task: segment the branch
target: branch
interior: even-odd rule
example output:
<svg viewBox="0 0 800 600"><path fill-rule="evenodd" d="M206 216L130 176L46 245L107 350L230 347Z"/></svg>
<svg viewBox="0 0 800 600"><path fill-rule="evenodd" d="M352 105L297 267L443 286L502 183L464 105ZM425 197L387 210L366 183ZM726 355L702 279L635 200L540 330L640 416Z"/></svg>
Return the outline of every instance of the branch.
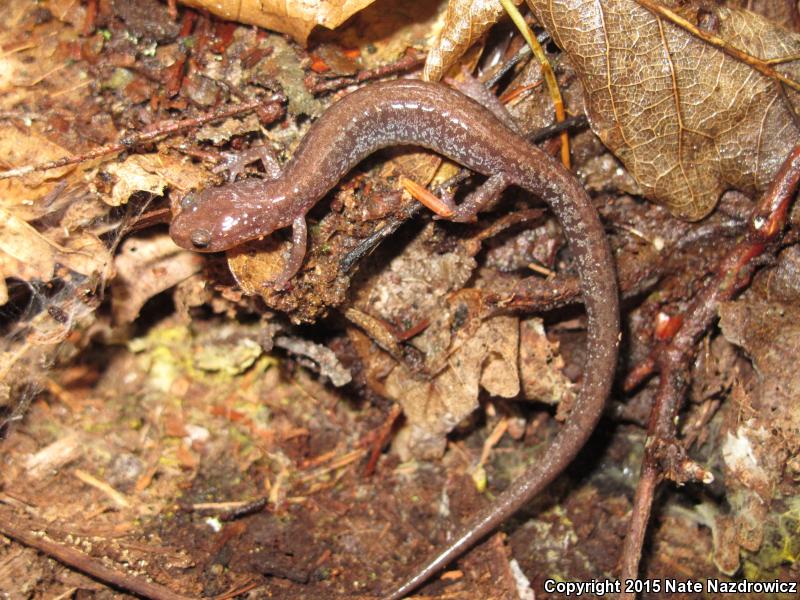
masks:
<svg viewBox="0 0 800 600"><path fill-rule="evenodd" d="M19 526L19 518L6 511L0 511L0 533L21 543L37 550L57 560L65 565L88 575L106 584L152 600L191 600L191 598L174 592L164 586L137 578L107 567L91 557L71 547L54 542L33 531L43 531L44 527L30 522L24 528Z"/></svg>
<svg viewBox="0 0 800 600"><path fill-rule="evenodd" d="M755 271L777 252L788 217L789 209L800 184L800 144L790 153L761 201L751 213L747 235L721 261L716 275L699 294L672 340L656 348L647 363L660 373L659 387L648 426L648 433L640 480L634 501L631 520L620 560L620 576L623 580L636 578L647 525L658 483L666 477L680 483L692 480L710 482L711 474L687 458L685 449L676 438L676 418L690 381L690 367L696 353L697 343L716 320L720 303L731 299L748 286ZM619 599L632 599L636 595L621 593Z"/></svg>

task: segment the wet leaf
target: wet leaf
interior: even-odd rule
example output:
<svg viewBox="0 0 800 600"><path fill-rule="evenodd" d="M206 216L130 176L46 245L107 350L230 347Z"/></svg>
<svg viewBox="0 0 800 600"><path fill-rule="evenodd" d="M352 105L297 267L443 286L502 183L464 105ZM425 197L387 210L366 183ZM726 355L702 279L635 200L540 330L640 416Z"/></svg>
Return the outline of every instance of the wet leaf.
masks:
<svg viewBox="0 0 800 600"><path fill-rule="evenodd" d="M671 23L656 17L633 0L555 0L526 0L534 15L568 56L583 85L587 111L593 131L616 153L649 199L667 206L674 215L689 220L701 219L713 209L722 192L731 188L755 195L767 186L784 158L800 136L800 130L793 120L799 96L795 92L782 90L776 82ZM709 21L715 24L715 34L733 46L757 58L772 59L796 55L800 49L800 36L746 10L717 8ZM451 5L460 7L444 32L438 47L430 53L428 74L435 79L457 58L457 53L488 27L488 20L472 22L475 12L495 3L480 1L462 4L462 0L453 0ZM783 74L797 80L800 70L795 61L775 67Z"/></svg>
<svg viewBox="0 0 800 600"><path fill-rule="evenodd" d="M651 200L665 204L674 215L691 220L700 219L713 209L722 192L730 188L754 194L766 187L800 133L793 120L793 106L788 105L777 83L678 27L658 18L632 0L607 0L602 3L574 0L549 3L542 0L529 0L535 15L568 55L583 84L591 127L609 148L617 154ZM800 49L800 37L749 11L719 8L715 13L719 23L717 35L737 48L764 60L793 55ZM800 73L796 66L786 65L781 68L788 75ZM794 92L785 92L795 104L798 98Z"/></svg>

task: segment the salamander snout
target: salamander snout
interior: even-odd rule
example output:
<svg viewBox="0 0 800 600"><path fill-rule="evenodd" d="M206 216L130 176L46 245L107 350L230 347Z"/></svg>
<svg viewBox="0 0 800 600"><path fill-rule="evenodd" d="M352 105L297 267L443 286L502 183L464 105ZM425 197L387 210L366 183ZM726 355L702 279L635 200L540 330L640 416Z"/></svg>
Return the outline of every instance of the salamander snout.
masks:
<svg viewBox="0 0 800 600"><path fill-rule="evenodd" d="M208 204L203 196L203 192L190 192L180 199L178 213L174 215L170 227L170 234L177 245L189 250L211 252L220 250L219 244L215 243L215 233L216 229L215 222L216 215L208 210L214 204Z"/></svg>

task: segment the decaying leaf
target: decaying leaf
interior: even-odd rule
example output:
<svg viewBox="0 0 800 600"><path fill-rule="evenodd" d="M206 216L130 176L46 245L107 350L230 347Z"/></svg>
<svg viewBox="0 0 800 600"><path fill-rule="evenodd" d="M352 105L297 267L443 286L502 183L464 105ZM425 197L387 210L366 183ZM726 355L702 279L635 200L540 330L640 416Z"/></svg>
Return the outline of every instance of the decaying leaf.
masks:
<svg viewBox="0 0 800 600"><path fill-rule="evenodd" d="M571 385L562 372L562 364L555 354L556 348L545 337L540 321L530 320L521 331L519 317L504 315L487 316L483 314L479 293L466 287L473 273L475 261L466 249L470 244L459 245L441 253L431 253L430 248L437 240L437 227L430 223L392 261L357 287L353 303L359 311L401 329L411 329L422 324L426 326L409 343L419 355L406 360L397 357L397 350L383 341L383 331L367 335L360 330L367 329L362 318L358 329L350 328L349 335L363 364L370 385L401 405L407 424L395 444L395 449L404 457L430 458L441 455L449 432L477 408L481 389L496 397L514 398L521 393L521 379L526 382L526 397L555 403L571 394ZM525 352L520 355L521 335L525 336Z"/></svg>
<svg viewBox="0 0 800 600"><path fill-rule="evenodd" d="M299 43L304 44L313 28L318 25L333 29L359 10L371 4L373 0L327 0L307 2L290 1L224 0L180 0L185 4L206 10L225 19L255 25L288 34Z"/></svg>
<svg viewBox="0 0 800 600"><path fill-rule="evenodd" d="M125 323L133 321L146 301L152 297L184 280L202 268L202 257L178 248L174 244L168 234L164 233L150 238L128 238L121 246L115 261L116 271L116 280L112 290L112 304L115 321Z"/></svg>
<svg viewBox="0 0 800 600"><path fill-rule="evenodd" d="M110 195L103 195L104 201L113 206L118 206L127 202L133 192L142 191L157 195L163 194L168 185L182 192L199 187L208 177L203 170L187 161L183 161L171 155L161 154L141 154L128 156L123 162L109 164L103 169L114 177L115 182Z"/></svg>
<svg viewBox="0 0 800 600"><path fill-rule="evenodd" d="M766 187L800 134L794 115L799 97L796 92L782 90L775 81L641 7L635 0L556 0L526 0L534 15L568 56L584 87L587 114L593 130L620 159L638 182L645 196L668 207L675 216L690 220L701 219L713 209L721 193L730 188L754 195ZM800 36L748 11L719 8L712 13L717 35L733 46L762 60L798 55ZM429 58L431 78L441 74L457 56L454 50L471 42L489 23L478 20L479 29L467 26L474 11L487 8L481 0L461 6ZM796 61L777 66L778 71L797 80L800 73Z"/></svg>
<svg viewBox="0 0 800 600"><path fill-rule="evenodd" d="M476 40L486 33L491 26L504 14L504 9L498 0L450 0L447 9L442 29L439 37L428 53L424 70L424 79L431 81L438 81L444 74L468 49ZM520 4L522 0L514 0L516 4Z"/></svg>
<svg viewBox="0 0 800 600"><path fill-rule="evenodd" d="M519 326L520 349L519 366L524 396L528 399L535 400L551 404L571 405L575 395L572 382L563 374L564 360L558 353L558 344L552 342L547 338L541 318L528 318L520 321Z"/></svg>
<svg viewBox="0 0 800 600"><path fill-rule="evenodd" d="M580 77L586 94L587 113L593 129L608 147L618 155L650 199L665 204L675 216L691 220L700 219L713 209L721 193L730 187L752 194L766 187L800 134L793 120L793 108L785 100L786 95L796 103L798 95L787 90L785 97L777 83L670 23L656 17L632 0L607 0L602 3L574 0L547 3L542 0L529 0L537 18L569 56ZM795 55L800 47L800 37L749 11L722 9L717 9L718 35L737 48L764 60ZM794 65L783 65L786 74L800 73Z"/></svg>
<svg viewBox="0 0 800 600"><path fill-rule="evenodd" d="M749 386L736 382L722 433L722 456L725 468L726 497L732 513L738 546L755 553L764 545L756 561L761 562L776 550L767 546L783 544L779 536L769 536L768 531L776 528L773 499L793 493L782 486L791 470L791 459L800 449L800 412L796 400L800 391L800 374L794 369L786 369L786 357L796 356L800 348L800 311L797 307L800 291L797 274L800 263L800 251L795 247L782 252L776 268L759 276L751 288L738 300L722 304L720 308L720 326L726 339L744 350L751 359L756 371L754 384Z"/></svg>
<svg viewBox="0 0 800 600"><path fill-rule="evenodd" d="M443 309L441 313L443 318L432 324L417 343L421 346L433 341L426 358L433 361L447 360L445 366L430 379L418 376L403 365L397 365L385 379L386 394L401 405L408 424L404 433L394 445L403 457L429 458L440 456L444 450L447 434L478 407L478 399L481 386L494 396L513 397L519 393L519 378L517 364L519 333L518 321L515 317L499 316L481 321L479 317L475 317L476 322L454 337L452 347L440 348L437 339L446 334L454 315Z"/></svg>
<svg viewBox="0 0 800 600"><path fill-rule="evenodd" d="M24 221L13 214L0 208L0 306L8 300L4 278L15 277L24 281L35 280L47 282L54 278L56 265L61 265L83 275L104 274L110 262L110 255L104 243L91 233L74 234L61 245L50 240Z"/></svg>
<svg viewBox="0 0 800 600"><path fill-rule="evenodd" d="M744 486L753 490L764 500L771 498L773 487L778 483L786 457L800 450L800 412L795 401L800 390L800 375L794 369L787 369L780 357L795 356L800 350L800 312L795 305L769 301L753 292L749 292L738 301L725 303L720 310L720 324L725 337L733 343L742 347L753 360L758 374L758 385L747 401L756 418L748 420L732 434L731 448L742 448L745 442L752 446L760 446L759 460L741 457L748 453L738 452L736 461L726 461L730 469L737 473Z"/></svg>
<svg viewBox="0 0 800 600"><path fill-rule="evenodd" d="M294 336L279 335L275 337L273 341L275 346L283 348L299 358L300 363L330 380L334 386L341 387L351 382L352 376L349 370L341 364L333 351L324 345Z"/></svg>

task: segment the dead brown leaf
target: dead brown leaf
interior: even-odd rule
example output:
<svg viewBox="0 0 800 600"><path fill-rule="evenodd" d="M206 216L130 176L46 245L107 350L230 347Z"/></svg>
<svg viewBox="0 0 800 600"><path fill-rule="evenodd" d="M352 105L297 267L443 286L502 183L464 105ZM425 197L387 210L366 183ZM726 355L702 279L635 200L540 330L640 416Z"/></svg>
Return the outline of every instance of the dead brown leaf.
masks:
<svg viewBox="0 0 800 600"><path fill-rule="evenodd" d="M448 346L442 348L441 337L447 337L452 325L453 313L442 309L438 318L415 343L427 351L426 358L432 362L445 362L444 366L431 378L421 377L399 363L385 379L386 394L400 404L407 421L407 426L395 444L395 449L407 457L431 458L442 454L447 434L478 407L479 394L481 386L494 396L513 397L519 393L518 357L519 335L518 318L508 316L498 316L483 320L475 315L473 322L455 335Z"/></svg>
<svg viewBox="0 0 800 600"><path fill-rule="evenodd" d="M720 325L725 339L741 348L752 360L756 372L751 382L740 375L734 384L722 431L721 452L725 470L726 497L733 516L737 545L752 552L777 542L768 539L775 498L794 497L796 492L788 485L791 459L800 450L800 412L796 400L800 391L800 375L795 368L787 367L787 358L796 356L800 350L800 317L797 272L800 254L796 248L789 248L781 254L778 265L770 271L762 272L751 288L736 301L723 303L720 307Z"/></svg>
<svg viewBox="0 0 800 600"><path fill-rule="evenodd" d="M74 234L68 238L63 246L48 239L27 223L13 214L0 208L0 305L5 304L8 299L4 278L15 277L24 281L36 280L46 282L54 277L56 263L66 267L77 273L88 276L105 274L110 262L110 254L106 246L101 240L91 233Z"/></svg>
<svg viewBox="0 0 800 600"><path fill-rule="evenodd" d="M167 232L151 238L129 238L121 246L115 261L117 274L115 284L112 288L112 304L115 321L119 323L131 322L137 317L142 306L152 297L186 279L202 268L203 261L201 256L179 249L172 241Z"/></svg>
<svg viewBox="0 0 800 600"><path fill-rule="evenodd" d="M481 388L493 396L511 398L520 395L521 376L526 377L529 397L556 402L571 394L571 383L561 374L562 364L554 346L546 338L540 322L537 329L533 321L522 331L527 343L521 344L520 318L504 315L485 317L478 292L464 287L472 275L476 263L464 244L442 253L431 253L430 248L437 240L437 227L429 224L387 265L371 276L355 291L354 306L375 318L409 328L424 322L426 326L409 344L419 355L424 368L397 357L396 344L382 342L374 332L369 338L359 331L350 331L350 337L363 364L371 386L401 405L407 424L395 442L395 450L405 457L429 458L441 455L449 432L477 408ZM524 355L519 354L521 345L525 347Z"/></svg>
<svg viewBox="0 0 800 600"><path fill-rule="evenodd" d="M558 352L558 343L550 342L545 333L543 323L540 318L531 318L520 321L520 350L519 363L523 391L526 398L552 404L570 405L575 396L572 383L563 373L564 361Z"/></svg>
<svg viewBox="0 0 800 600"><path fill-rule="evenodd" d="M299 43L304 44L313 28L319 25L331 29L335 28L361 9L370 4L375 0L327 0L306 2L271 0L181 0L185 4L206 10L225 19L254 25L288 34Z"/></svg>
<svg viewBox="0 0 800 600"><path fill-rule="evenodd" d="M754 195L765 189L800 134L794 119L799 94L781 89L778 83L671 23L653 15L634 0L557 0L526 0L534 15L568 56L584 86L587 112L593 131L618 155L647 197L668 207L675 216L690 220L701 219L713 209L723 191L733 188ZM717 7L710 21L716 24L715 34L745 53L766 60L798 55L800 36L750 11ZM436 79L457 59L460 52L492 25L490 17L499 5L499 0L452 0L448 13L452 15L437 47L430 52L425 74ZM776 66L781 73L797 81L800 71L796 61Z"/></svg>
<svg viewBox="0 0 800 600"><path fill-rule="evenodd" d="M423 79L430 81L438 81L457 63L470 47L488 32L490 28L498 22L505 12L500 0L449 0L442 25L435 40L429 48L423 72ZM522 2L514 1L517 5Z"/></svg>
<svg viewBox="0 0 800 600"><path fill-rule="evenodd" d="M103 195L103 199L112 206L118 206L127 202L133 193L139 191L149 192L154 195L162 195L168 186L183 191L200 187L207 179L205 172L199 167L172 155L156 153L148 154L131 155L122 162L109 164L103 169L116 179L110 195Z"/></svg>
<svg viewBox="0 0 800 600"><path fill-rule="evenodd" d="M424 79L431 81L438 81L445 73L469 48L473 43L487 32L489 28L506 13L498 0L449 0L442 29L438 40L429 50L424 70ZM514 4L520 4L522 0L514 0Z"/></svg>
<svg viewBox="0 0 800 600"><path fill-rule="evenodd" d="M16 216L25 219L37 218L48 212L48 203L43 201L54 191L60 178L74 167L66 167L45 172L33 174L23 179L11 178L0 180L0 206L13 211ZM13 126L0 124L0 162L10 166L19 166L58 159L71 155L68 151L57 144L31 131L24 132Z"/></svg>
<svg viewBox="0 0 800 600"><path fill-rule="evenodd" d="M290 242L281 242L274 235L262 241L244 244L227 252L228 264L232 274L240 287L247 295L259 295L270 292L269 284L277 278L283 270Z"/></svg>
<svg viewBox="0 0 800 600"><path fill-rule="evenodd" d="M722 192L730 188L754 194L766 187L800 134L793 120L793 105L789 105L777 83L672 24L654 16L632 0L607 0L602 3L574 0L549 3L542 0L528 0L534 14L569 56L586 91L586 108L593 130L620 158L650 199L666 205L674 215L691 220L701 219L713 209ZM800 48L800 37L749 11L719 8L716 12L719 25L717 35L739 49L764 60L794 55ZM783 65L782 72L789 75L800 73L794 64ZM787 91L786 95L796 103L796 93Z"/></svg>
<svg viewBox="0 0 800 600"><path fill-rule="evenodd" d="M5 304L8 299L5 278L16 277L23 280L37 279L48 282L53 277L55 266L55 255L56 249L32 227L24 221L7 211L0 208L0 305Z"/></svg>

